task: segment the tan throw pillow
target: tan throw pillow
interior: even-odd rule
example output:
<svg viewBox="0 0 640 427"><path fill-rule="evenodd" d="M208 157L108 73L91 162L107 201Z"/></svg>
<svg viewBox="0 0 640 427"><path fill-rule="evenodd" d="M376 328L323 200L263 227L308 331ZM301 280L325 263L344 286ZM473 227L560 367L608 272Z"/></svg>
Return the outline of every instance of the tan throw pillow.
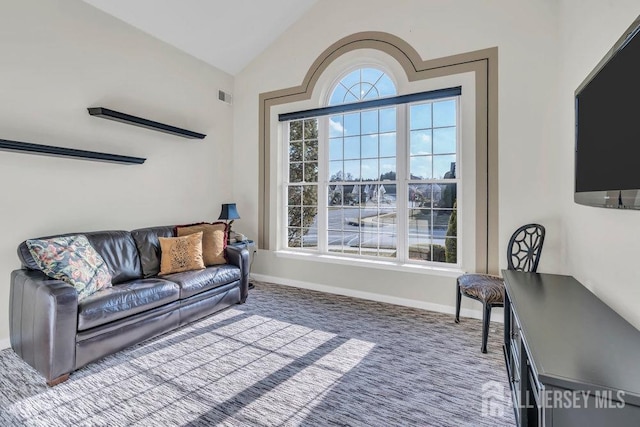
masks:
<svg viewBox="0 0 640 427"><path fill-rule="evenodd" d="M226 263L225 254L224 250L226 246L226 224L221 222L210 224L205 223L201 224L196 224L188 226L180 226L176 227L176 234L179 236L187 236L201 231L203 235L202 242L203 258L205 266L217 265Z"/></svg>
<svg viewBox="0 0 640 427"><path fill-rule="evenodd" d="M189 236L171 238L159 237L161 252L161 263L159 275L163 275L180 272L205 268L202 255L202 240L203 232L187 235Z"/></svg>

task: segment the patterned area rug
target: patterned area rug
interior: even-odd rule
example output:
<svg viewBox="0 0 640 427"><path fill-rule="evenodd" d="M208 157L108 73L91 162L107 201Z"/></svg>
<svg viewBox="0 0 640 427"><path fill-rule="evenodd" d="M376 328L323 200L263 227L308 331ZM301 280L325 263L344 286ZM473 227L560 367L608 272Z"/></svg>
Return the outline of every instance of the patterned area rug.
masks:
<svg viewBox="0 0 640 427"><path fill-rule="evenodd" d="M460 324L453 323L454 316L258 282L247 302L116 354L75 372L67 382L49 389L41 377L10 350L0 351L0 425L7 426L320 426L513 426L514 422L500 341L502 328L492 325L488 354L480 353L481 321L464 318Z"/></svg>

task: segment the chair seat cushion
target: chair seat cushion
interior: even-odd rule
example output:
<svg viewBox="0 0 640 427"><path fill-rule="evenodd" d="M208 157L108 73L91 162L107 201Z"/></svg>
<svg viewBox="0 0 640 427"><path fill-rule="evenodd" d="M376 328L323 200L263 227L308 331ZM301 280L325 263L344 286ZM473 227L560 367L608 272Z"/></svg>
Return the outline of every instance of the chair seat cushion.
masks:
<svg viewBox="0 0 640 427"><path fill-rule="evenodd" d="M503 279L497 276L482 274L467 274L460 276L457 280L462 294L489 304L496 304L504 302L504 283Z"/></svg>
<svg viewBox="0 0 640 427"><path fill-rule="evenodd" d="M83 300L78 307L78 330L82 331L158 307L178 300L180 291L177 284L167 280L155 278L141 279L121 284L99 291Z"/></svg>
<svg viewBox="0 0 640 427"><path fill-rule="evenodd" d="M184 299L200 293L241 279L240 269L236 266L225 264L224 265L208 267L203 270L196 270L177 273L164 276L167 280L175 282L180 286L180 299Z"/></svg>

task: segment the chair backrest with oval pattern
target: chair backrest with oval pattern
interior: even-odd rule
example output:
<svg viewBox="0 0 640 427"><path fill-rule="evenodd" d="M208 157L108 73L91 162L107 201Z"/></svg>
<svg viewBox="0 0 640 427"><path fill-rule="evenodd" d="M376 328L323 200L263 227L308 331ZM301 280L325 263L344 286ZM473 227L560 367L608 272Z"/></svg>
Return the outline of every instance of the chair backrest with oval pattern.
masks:
<svg viewBox="0 0 640 427"><path fill-rule="evenodd" d="M508 245L508 269L527 272L535 272L536 273L545 236L545 227L539 224L528 224L518 228L514 233L511 238Z"/></svg>

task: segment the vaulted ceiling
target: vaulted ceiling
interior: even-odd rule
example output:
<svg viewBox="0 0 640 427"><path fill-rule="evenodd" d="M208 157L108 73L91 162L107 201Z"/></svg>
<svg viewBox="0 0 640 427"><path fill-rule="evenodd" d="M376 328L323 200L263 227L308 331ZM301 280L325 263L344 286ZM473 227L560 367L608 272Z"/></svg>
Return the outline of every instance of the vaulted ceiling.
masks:
<svg viewBox="0 0 640 427"><path fill-rule="evenodd" d="M147 33L192 55L232 75L238 73L274 41L318 0L83 0L86 2Z"/></svg>

